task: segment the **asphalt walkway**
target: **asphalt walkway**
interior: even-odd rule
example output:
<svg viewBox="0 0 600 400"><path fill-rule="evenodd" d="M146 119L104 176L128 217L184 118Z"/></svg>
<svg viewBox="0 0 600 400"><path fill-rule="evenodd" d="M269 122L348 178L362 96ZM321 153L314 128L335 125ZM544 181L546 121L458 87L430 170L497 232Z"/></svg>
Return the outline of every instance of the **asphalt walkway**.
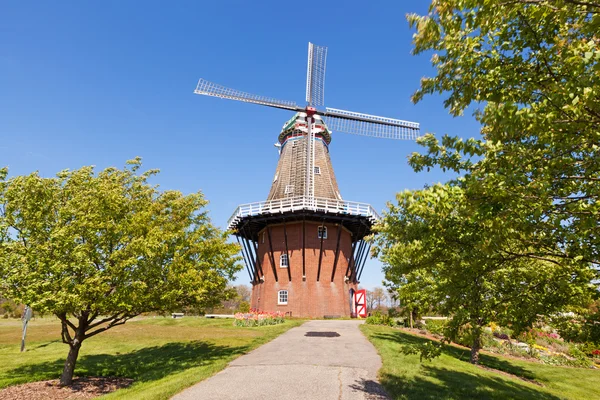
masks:
<svg viewBox="0 0 600 400"><path fill-rule="evenodd" d="M279 400L294 399L310 400L315 399L324 399L349 400L360 399L379 400L388 399L376 378L377 372L381 365L381 360L372 344L363 336L358 327L363 321L351 320L320 320L307 322L299 327L293 328L272 341L233 361L222 371L174 396L174 400L186 400L195 399L212 400L275 399Z"/></svg>

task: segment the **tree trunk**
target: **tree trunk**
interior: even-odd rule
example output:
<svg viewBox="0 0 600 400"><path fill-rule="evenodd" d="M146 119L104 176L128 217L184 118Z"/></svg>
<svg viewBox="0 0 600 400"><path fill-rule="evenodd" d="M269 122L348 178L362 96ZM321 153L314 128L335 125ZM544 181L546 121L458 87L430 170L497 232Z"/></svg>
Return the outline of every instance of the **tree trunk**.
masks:
<svg viewBox="0 0 600 400"><path fill-rule="evenodd" d="M413 329L413 315L412 308L409 313L410 315L410 328Z"/></svg>
<svg viewBox="0 0 600 400"><path fill-rule="evenodd" d="M479 352L481 348L481 330L477 329L473 329L473 343L471 348L470 361L473 364L478 364L479 362Z"/></svg>
<svg viewBox="0 0 600 400"><path fill-rule="evenodd" d="M69 344L70 348L64 367L63 372L60 379L60 385L65 386L71 385L73 378L76 363L81 345L81 341L77 338L75 338L72 344Z"/></svg>

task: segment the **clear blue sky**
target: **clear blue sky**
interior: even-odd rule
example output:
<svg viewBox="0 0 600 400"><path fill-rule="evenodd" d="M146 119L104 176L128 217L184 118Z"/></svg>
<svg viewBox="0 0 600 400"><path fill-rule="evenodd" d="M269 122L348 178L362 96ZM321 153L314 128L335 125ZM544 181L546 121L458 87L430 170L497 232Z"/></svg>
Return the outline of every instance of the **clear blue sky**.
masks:
<svg viewBox="0 0 600 400"><path fill-rule="evenodd" d="M478 136L479 127L472 117L452 118L442 106L443 97L430 97L415 106L409 101L421 78L432 74L428 56L411 56L412 33L405 19L406 12L426 13L428 1L404 2L393 1L287 2L212 1L142 2L105 1L101 2L62 1L58 2L3 2L0 8L0 164L9 166L11 176L37 171L46 176L87 165L123 167L125 160L141 155L145 168L158 168L162 171L156 181L164 189L176 189L186 193L201 190L210 202L209 209L213 222L222 228L238 204L266 199L279 155L273 146L283 123L292 115L286 111L196 95L192 94L199 77L241 90L304 104L307 45L308 41L329 47L325 95L326 106L420 122L423 132L446 133L467 137ZM439 171L416 173L407 165L407 155L422 148L411 142L376 139L334 132L330 151L342 195L347 200L369 202L380 212L397 192L449 179ZM378 260L369 260L361 283L367 288L380 285L383 278ZM248 283L246 272L241 271L237 283Z"/></svg>

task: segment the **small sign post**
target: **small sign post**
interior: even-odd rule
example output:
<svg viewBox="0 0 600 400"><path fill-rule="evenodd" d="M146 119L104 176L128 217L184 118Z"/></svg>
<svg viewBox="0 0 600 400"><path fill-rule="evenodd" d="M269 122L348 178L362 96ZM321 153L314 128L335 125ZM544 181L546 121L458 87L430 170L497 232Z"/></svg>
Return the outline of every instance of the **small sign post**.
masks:
<svg viewBox="0 0 600 400"><path fill-rule="evenodd" d="M21 352L25 351L25 341L28 323L32 316L32 309L28 306L26 306L22 317L23 327L22 337L21 348Z"/></svg>

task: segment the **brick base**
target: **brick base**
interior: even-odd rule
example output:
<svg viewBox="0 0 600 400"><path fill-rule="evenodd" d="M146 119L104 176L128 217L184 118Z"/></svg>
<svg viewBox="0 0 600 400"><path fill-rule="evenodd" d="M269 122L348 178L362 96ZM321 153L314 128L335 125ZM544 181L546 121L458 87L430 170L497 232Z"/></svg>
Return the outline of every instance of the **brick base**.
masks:
<svg viewBox="0 0 600 400"><path fill-rule="evenodd" d="M260 283L254 285L250 307L264 311L281 311L299 317L351 316L350 290L357 290L357 285L348 281L345 277L348 267L352 249L352 240L350 232L336 224L325 223L328 237L322 240L318 237L318 227L322 224L307 221L304 225L302 222L288 223L284 228L282 224L275 224L260 232L258 243L258 255L264 276ZM281 255L286 253L286 232L287 234L287 251L289 262L287 268L281 268ZM280 291L287 291L287 304L280 304ZM334 272L335 256L339 238L339 251L336 267Z"/></svg>

